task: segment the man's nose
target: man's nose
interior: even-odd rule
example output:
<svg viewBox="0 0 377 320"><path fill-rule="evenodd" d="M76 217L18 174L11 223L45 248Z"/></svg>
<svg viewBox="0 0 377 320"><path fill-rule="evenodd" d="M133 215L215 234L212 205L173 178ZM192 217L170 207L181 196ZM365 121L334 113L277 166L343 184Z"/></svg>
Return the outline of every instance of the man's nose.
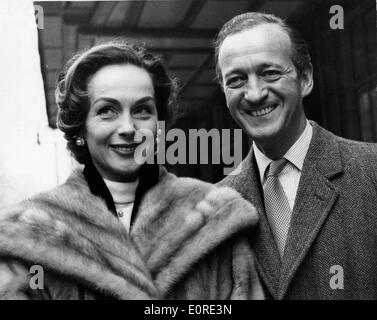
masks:
<svg viewBox="0 0 377 320"><path fill-rule="evenodd" d="M259 79L255 77L249 79L244 95L245 99L254 104L258 103L262 101L266 98L268 94L268 90L266 87L265 83Z"/></svg>
<svg viewBox="0 0 377 320"><path fill-rule="evenodd" d="M119 119L118 123L117 132L120 135L128 136L132 136L134 135L136 131L135 124L133 120L131 115L128 113L124 113Z"/></svg>

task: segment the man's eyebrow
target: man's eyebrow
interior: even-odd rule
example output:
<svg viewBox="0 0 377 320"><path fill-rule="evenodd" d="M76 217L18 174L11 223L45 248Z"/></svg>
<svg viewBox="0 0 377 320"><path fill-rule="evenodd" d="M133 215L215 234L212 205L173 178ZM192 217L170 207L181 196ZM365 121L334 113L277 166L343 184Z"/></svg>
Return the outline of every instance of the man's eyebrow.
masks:
<svg viewBox="0 0 377 320"><path fill-rule="evenodd" d="M239 73L243 73L246 72L242 69L244 68L235 67L237 68L233 68L227 71L224 75L224 77L226 77L232 74L237 73L235 74Z"/></svg>
<svg viewBox="0 0 377 320"><path fill-rule="evenodd" d="M283 69L283 67L279 64L271 62L272 63L264 63L259 66L259 68L263 69L265 68L274 67L279 69Z"/></svg>
<svg viewBox="0 0 377 320"><path fill-rule="evenodd" d="M273 67L278 69L283 70L284 68L280 64L272 62L266 62L256 66L257 70ZM244 73L245 71L245 69L241 67L236 67L227 71L224 75L224 77L226 77L232 74Z"/></svg>

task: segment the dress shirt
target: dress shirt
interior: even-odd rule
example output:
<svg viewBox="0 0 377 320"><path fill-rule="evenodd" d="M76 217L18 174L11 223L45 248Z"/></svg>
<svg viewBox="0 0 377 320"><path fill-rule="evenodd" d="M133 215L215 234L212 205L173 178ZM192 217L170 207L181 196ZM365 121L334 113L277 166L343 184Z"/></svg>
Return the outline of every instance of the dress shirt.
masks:
<svg viewBox="0 0 377 320"><path fill-rule="evenodd" d="M305 129L301 135L286 153L283 157L288 160L287 164L279 175L279 180L288 199L291 210L293 209L304 161L312 138L312 127L309 121L307 120ZM259 171L260 180L263 187L266 179L265 173L268 166L273 161L264 154L253 141L253 148Z"/></svg>

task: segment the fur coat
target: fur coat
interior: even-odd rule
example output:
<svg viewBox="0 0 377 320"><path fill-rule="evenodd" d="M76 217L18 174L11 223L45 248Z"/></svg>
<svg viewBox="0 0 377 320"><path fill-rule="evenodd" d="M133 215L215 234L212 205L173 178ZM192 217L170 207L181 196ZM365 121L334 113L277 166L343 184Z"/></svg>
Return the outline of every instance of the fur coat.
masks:
<svg viewBox="0 0 377 320"><path fill-rule="evenodd" d="M64 184L51 191L39 194L10 208L0 211L0 299L196 299L262 299L263 293L254 265L254 256L247 239L257 221L256 209L233 190L225 187L220 188L204 182L188 178L177 178L161 167L158 182L143 197L129 235L115 216L111 213L102 199L91 193L81 170L76 170ZM31 287L33 264L43 267L43 287Z"/></svg>

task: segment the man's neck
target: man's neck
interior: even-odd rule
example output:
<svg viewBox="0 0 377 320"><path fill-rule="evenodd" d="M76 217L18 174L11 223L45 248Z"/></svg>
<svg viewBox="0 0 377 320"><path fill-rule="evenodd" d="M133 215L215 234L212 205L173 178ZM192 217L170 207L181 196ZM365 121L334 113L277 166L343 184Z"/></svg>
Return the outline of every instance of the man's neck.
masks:
<svg viewBox="0 0 377 320"><path fill-rule="evenodd" d="M298 139L304 131L306 126L307 120L305 117L304 121L300 121L298 128L294 130L294 134L289 135L289 139L285 136L281 136L281 137L276 139L272 142L263 143L255 141L256 144L260 151L262 151L269 159L274 160L281 159Z"/></svg>

